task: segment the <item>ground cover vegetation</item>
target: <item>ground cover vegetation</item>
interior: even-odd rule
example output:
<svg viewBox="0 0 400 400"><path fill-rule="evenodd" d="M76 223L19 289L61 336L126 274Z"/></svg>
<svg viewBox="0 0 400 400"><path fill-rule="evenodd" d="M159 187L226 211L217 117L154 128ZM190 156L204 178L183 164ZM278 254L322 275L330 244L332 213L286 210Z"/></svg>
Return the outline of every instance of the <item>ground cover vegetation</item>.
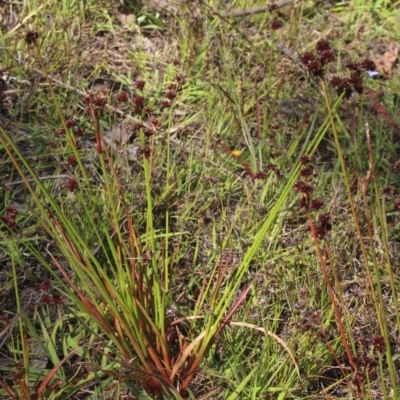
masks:
<svg viewBox="0 0 400 400"><path fill-rule="evenodd" d="M0 399L399 399L400 371L399 249L400 175L399 69L398 64L400 2L380 0L317 1L284 1L264 5L252 0L214 0L178 1L29 0L0 3L1 29L0 208Z"/></svg>

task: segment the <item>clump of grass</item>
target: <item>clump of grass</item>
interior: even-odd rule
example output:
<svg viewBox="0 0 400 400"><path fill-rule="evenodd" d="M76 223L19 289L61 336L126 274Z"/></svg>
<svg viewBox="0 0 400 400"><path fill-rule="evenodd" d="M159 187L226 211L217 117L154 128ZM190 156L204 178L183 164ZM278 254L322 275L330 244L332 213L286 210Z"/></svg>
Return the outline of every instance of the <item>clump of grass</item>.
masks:
<svg viewBox="0 0 400 400"><path fill-rule="evenodd" d="M155 117L155 108L146 106L143 81L137 81L134 86L139 91L130 98L121 92L116 100L130 105L132 116L138 120L133 129L138 134L140 145L137 156L145 183L145 222L143 227L135 222L135 211L126 202L127 194L120 181L112 156L104 140L100 122L107 106L107 99L100 93L89 93L84 99L85 113L91 120L100 171L102 200L94 193L84 162L84 157L78 145L81 132L74 121L65 119L49 78L48 83L63 126L57 134L67 139L69 151L74 155L66 157L66 163L74 168L74 176L66 180L65 191L73 192L79 213L87 222L87 227L98 244L96 250L90 249L78 217L68 218L63 206L51 194L4 130L0 139L31 195L35 206L32 210L39 225L54 242L54 251L46 250L47 257L37 251L33 245L28 243L26 248L48 269L60 288L54 293L48 283L42 286L44 304L56 305L61 303L73 310L75 315L99 334L99 329L109 342L109 350L103 354L113 368L93 366L99 374L119 379L136 393L135 381L154 397L170 392L179 397L186 393L192 380L196 377L201 361L207 356L215 342L245 299L251 288L251 282L246 283L237 297L237 291L263 238L288 191L284 191L278 204L258 234L242 262L233 270L228 269L228 265L220 259L201 283L192 314L180 319L169 316L168 310L173 303L171 285L172 272L176 269L175 260L180 257L179 248L169 245L173 236L184 236L183 232L170 232L170 212L167 207L164 214L165 226L155 226L153 180L157 149L155 135L164 127L166 136L165 181L163 189L168 193L172 185L169 127L176 97L184 89L185 79L179 76L170 85L159 103L164 112L160 119ZM14 387L3 381L3 387L9 393L22 393L24 398L30 398L31 365L26 334L27 329L35 336L32 326L20 320L22 355L25 374ZM40 396L65 361L73 355L74 351L68 353L33 391L33 395ZM37 57L47 77L36 32L28 31L25 37L26 43L35 47ZM265 178L263 173L252 174L249 167L244 166L252 177ZM33 177L36 189L32 185L22 167ZM179 328L185 322L190 330L185 333ZM58 268L57 274L51 266ZM59 390L65 389L57 384Z"/></svg>

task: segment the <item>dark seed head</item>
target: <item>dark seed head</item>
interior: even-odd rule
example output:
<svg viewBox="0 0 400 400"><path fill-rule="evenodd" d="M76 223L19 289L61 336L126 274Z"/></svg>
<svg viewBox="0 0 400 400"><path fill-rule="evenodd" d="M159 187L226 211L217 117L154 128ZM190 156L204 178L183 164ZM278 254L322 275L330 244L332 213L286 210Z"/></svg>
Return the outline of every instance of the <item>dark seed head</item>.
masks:
<svg viewBox="0 0 400 400"><path fill-rule="evenodd" d="M314 188L313 186L303 181L299 180L293 185L294 190L304 194L309 195L313 192Z"/></svg>
<svg viewBox="0 0 400 400"><path fill-rule="evenodd" d="M307 65L308 70L314 74L316 76L322 77L324 74L324 69L322 63L319 61L309 61Z"/></svg>
<svg viewBox="0 0 400 400"><path fill-rule="evenodd" d="M319 53L329 50L331 50L331 49L330 45L328 41L324 39L322 39L318 41L316 45L316 51Z"/></svg>
<svg viewBox="0 0 400 400"><path fill-rule="evenodd" d="M267 173L263 171L259 171L254 174L254 179L266 179L267 175Z"/></svg>
<svg viewBox="0 0 400 400"><path fill-rule="evenodd" d="M305 65L312 61L315 61L315 57L314 54L310 52L305 52L301 57L301 62Z"/></svg>
<svg viewBox="0 0 400 400"><path fill-rule="evenodd" d="M25 35L25 42L29 45L36 45L36 42L39 36L38 33L32 30L28 30Z"/></svg>
<svg viewBox="0 0 400 400"><path fill-rule="evenodd" d="M368 59L365 59L361 64L361 68L365 71L374 71L376 68L376 66L374 62Z"/></svg>
<svg viewBox="0 0 400 400"><path fill-rule="evenodd" d="M71 178L67 181L66 186L66 188L71 191L75 190L77 187L77 182L76 178Z"/></svg>
<svg viewBox="0 0 400 400"><path fill-rule="evenodd" d="M74 120L70 119L66 121L65 122L67 128L71 128L76 126L76 122Z"/></svg>
<svg viewBox="0 0 400 400"><path fill-rule="evenodd" d="M146 83L142 80L137 80L139 81L136 81L134 85L136 89L141 90L139 91L143 91L145 84Z"/></svg>
<svg viewBox="0 0 400 400"><path fill-rule="evenodd" d="M319 210L324 206L324 202L320 199L317 198L317 199L312 200L310 205L310 209L311 211L315 211Z"/></svg>
<svg viewBox="0 0 400 400"><path fill-rule="evenodd" d="M283 25L282 21L278 20L274 20L271 25L271 29L275 31L276 30L280 29Z"/></svg>
<svg viewBox="0 0 400 400"><path fill-rule="evenodd" d="M117 97L117 101L121 102L125 102L128 101L128 96L126 92L121 92Z"/></svg>

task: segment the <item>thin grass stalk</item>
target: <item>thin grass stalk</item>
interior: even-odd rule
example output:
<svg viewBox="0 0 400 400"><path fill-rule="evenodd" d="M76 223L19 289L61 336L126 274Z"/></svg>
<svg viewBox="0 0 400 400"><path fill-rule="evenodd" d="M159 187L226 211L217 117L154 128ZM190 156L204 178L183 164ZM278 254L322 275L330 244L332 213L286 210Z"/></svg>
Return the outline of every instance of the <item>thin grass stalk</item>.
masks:
<svg viewBox="0 0 400 400"><path fill-rule="evenodd" d="M169 224L170 220L169 207L169 199L167 196L167 205L165 213L165 233L166 231L165 240L165 253L164 264L163 279L164 293L169 293L169 274L170 272L168 267L169 265ZM167 148L166 183L166 192L169 193L170 191L171 169L171 129L172 113L173 109L170 106L169 113L167 131ZM165 330L164 325L161 329ZM165 331L163 333L165 336Z"/></svg>
<svg viewBox="0 0 400 400"><path fill-rule="evenodd" d="M384 245L384 252L386 260L386 271L391 286L392 296L397 325L400 327L400 308L398 302L397 295L398 291L395 285L395 277L393 273L392 264L390 259L389 248L388 232L387 227L386 214L384 211L384 203L379 201L381 193L378 187L378 183L376 177L375 165L370 136L369 128L367 123L366 128L367 144L369 155L369 160L371 171L371 176L374 187L375 196L378 216L382 230L382 238Z"/></svg>
<svg viewBox="0 0 400 400"><path fill-rule="evenodd" d="M31 396L29 391L28 386L25 381L20 381L20 388L24 396L25 400L31 400Z"/></svg>
<svg viewBox="0 0 400 400"><path fill-rule="evenodd" d="M230 94L224 91L223 92L228 98L231 101L237 115L235 118L240 125L244 134L244 138L250 152L250 165L252 171L256 171L257 167L257 161L255 155L255 151L252 138L248 127L243 116L242 110L242 106L240 103L240 99L238 98L236 86L231 74L228 68L226 68L226 77L231 88ZM224 60L224 56L222 50L220 48L221 57L227 64L227 60Z"/></svg>
<svg viewBox="0 0 400 400"><path fill-rule="evenodd" d="M163 323L164 325L164 318L162 310L162 296L159 281L159 270L156 258L154 256L156 253L156 235L153 224L153 208L151 186L151 162L143 155L143 163L145 180L147 205L146 232L146 241L147 249L151 251L153 255L151 260L152 270L152 277L147 276L146 271L142 271L148 283L151 278L152 280L151 285L152 289L152 293L148 293L151 297L152 301L151 301L155 317L156 324L159 329ZM144 143L144 135L142 131L141 135Z"/></svg>
<svg viewBox="0 0 400 400"><path fill-rule="evenodd" d="M276 107L278 102L279 94L285 81L285 77L281 77L278 82L277 88L273 97L272 103L271 104L267 110L267 108L268 102L265 102L265 113L263 127L264 136L266 137L267 133L269 132L269 128L273 117L275 114ZM268 85L268 87L273 87L273 85Z"/></svg>
<svg viewBox="0 0 400 400"><path fill-rule="evenodd" d="M374 274L377 287L380 309L380 313L377 317L382 319L381 332L385 339L386 347L386 355L388 364L391 383L393 392L395 393L394 398L397 400L400 395L397 384L396 373L394 369L394 363L392 355L387 323L386 322L386 311L380 279L380 272L375 250L374 238L374 234L372 225L368 210L371 208L368 205L367 195L366 191L368 187L364 187L362 193L365 211L365 217L367 222L368 234L370 242L372 260L374 267ZM400 325L399 311L397 297L397 290L391 264L389 252L389 245L387 237L386 220L381 204L379 200L380 192L377 185L374 158L371 143L368 123L366 126L367 145L369 156L369 161L374 188L378 217L382 231L382 238L384 245L384 252L386 260L386 267L385 271L388 277L391 289L393 304L398 328Z"/></svg>
<svg viewBox="0 0 400 400"><path fill-rule="evenodd" d="M159 310L160 316L161 344L164 360L166 363L169 370L170 370L171 366L166 334L165 318L166 302L166 296L169 292L169 273L170 275L169 264L170 259L169 252L169 223L170 219L169 208L168 206L170 201L168 195L170 191L171 167L171 147L170 143L172 114L173 109L171 106L169 109L167 132L167 143L166 188L167 197L165 200L167 203L165 214L165 230L164 249L165 253L163 257L163 269L159 275L163 277L161 306ZM154 135L152 139L154 148Z"/></svg>
<svg viewBox="0 0 400 400"><path fill-rule="evenodd" d="M29 346L27 341L26 332L26 326L23 322L23 318L18 318L18 324L20 336L20 341L17 342L21 344L21 349L18 349L22 354L24 365L24 369L25 373L24 378L26 386L30 385L29 384ZM14 290L16 302L17 309L17 313L20 314L23 308L18 287L18 283L16 261L16 256L19 252L19 251L14 240L10 240L9 243L11 259L12 272L13 276Z"/></svg>
<svg viewBox="0 0 400 400"><path fill-rule="evenodd" d="M147 205L147 234L146 236L153 254L151 261L152 269L151 284L147 287L152 300L152 305L155 318L155 322L158 329L164 329L165 322L164 318L165 314L162 290L160 284L160 273L162 273L159 268L157 259L154 255L156 252L156 234L153 223L153 209L151 187L151 163L144 156L144 165L146 189ZM166 349L166 345L163 340L157 344L161 345L165 354L167 353ZM144 270L143 274L147 274Z"/></svg>
<svg viewBox="0 0 400 400"><path fill-rule="evenodd" d="M22 334L21 339L23 346L22 346L24 365L24 380L25 381L21 382L23 387L26 387L28 392L29 392L29 384L30 384L29 380L30 362L29 351L28 330L27 326L24 322L23 327L23 336Z"/></svg>
<svg viewBox="0 0 400 400"><path fill-rule="evenodd" d="M205 298L204 293L209 290L211 280L207 280L205 277L202 282L202 283L198 298L197 298L193 313L194 316L198 316L202 307ZM217 267L215 265L214 269ZM210 275L213 276L213 273Z"/></svg>
<svg viewBox="0 0 400 400"><path fill-rule="evenodd" d="M366 190L362 190L362 194L364 205L365 210L364 215L366 221L366 225L368 230L368 237L370 246L371 260L373 265L375 282L376 286L376 290L378 295L378 305L379 313L378 318L381 322L380 326L382 334L385 339L387 349L388 363L391 358L389 335L387 330L386 317L385 306L382 289L381 283L381 279L378 261L376 255L374 239L374 229L372 225L371 216L369 210L369 206L367 197Z"/></svg>
<svg viewBox="0 0 400 400"><path fill-rule="evenodd" d="M378 352L378 357L379 373L379 377L383 394L383 398L386 399L388 399L386 385L385 378L384 380L385 375L383 363L383 358L380 352ZM393 391L393 393L397 393L395 392Z"/></svg>
<svg viewBox="0 0 400 400"><path fill-rule="evenodd" d="M345 346L347 355L349 350L351 355L348 339L349 337L353 344L354 341L352 335L350 322L348 318L348 313L344 303L338 279L328 243L325 241L325 250L327 254L327 257L330 262L332 272L337 289L337 294L345 320L345 324L343 326L334 292L327 272L325 260L322 255L315 233L315 228L312 226L313 239L317 248L317 252L322 269L325 281L327 285L329 295L334 308L335 317L338 324L342 340ZM342 373L343 377L347 376L332 346L324 336L324 341ZM352 384L346 378L346 382L350 391L355 395ZM309 221L312 221L310 213L308 213ZM362 392L360 399L363 395L363 388L361 388ZM350 363L354 373L353 365ZM341 321L337 321L338 316ZM346 335L345 329L348 331Z"/></svg>
<svg viewBox="0 0 400 400"><path fill-rule="evenodd" d="M382 238L384 250L386 261L386 272L388 277L389 275L389 280L391 288L393 301L393 306L396 317L397 326L400 326L400 311L398 301L398 290L395 284L396 278L393 274L393 267L392 263L390 259L389 248L388 232L385 208L384 200L381 204L379 201L378 196L376 196L376 203L379 204L378 211L378 217L380 221L380 225L382 228ZM375 191L379 188L376 185L374 193L379 193ZM376 183L374 182L374 187Z"/></svg>
<svg viewBox="0 0 400 400"><path fill-rule="evenodd" d="M357 372L358 368L354 362L352 353L350 348L349 343L342 321L332 285L330 281L329 275L326 266L325 260L322 254L318 239L316 233L315 229L310 212L307 213L308 218L308 222L312 232L312 235L319 261L327 288L334 310L336 320L342 340L343 344L345 348L349 363L354 371Z"/></svg>
<svg viewBox="0 0 400 400"><path fill-rule="evenodd" d="M361 230L355 206L351 192L351 189L348 177L347 170L342 151L336 126L330 104L326 86L325 82L322 78L320 81L322 87L326 105L328 112L334 137L336 149L338 153L339 159L341 166L346 189L356 229L366 269L370 288L374 301L376 312L381 330L383 329L382 325L382 321L380 317L378 305L378 301L377 300L371 273L369 265L369 259L366 248L362 239L363 236Z"/></svg>
<svg viewBox="0 0 400 400"><path fill-rule="evenodd" d="M349 318L349 314L348 309L345 304L341 287L338 275L336 269L334 261L332 255L330 247L327 241L325 241L324 245L327 257L329 264L331 267L332 274L334 278L336 289L336 294L338 298L344 320L344 328L346 329L347 335L349 339L354 351L353 343L354 345L354 340L351 329L351 322Z"/></svg>

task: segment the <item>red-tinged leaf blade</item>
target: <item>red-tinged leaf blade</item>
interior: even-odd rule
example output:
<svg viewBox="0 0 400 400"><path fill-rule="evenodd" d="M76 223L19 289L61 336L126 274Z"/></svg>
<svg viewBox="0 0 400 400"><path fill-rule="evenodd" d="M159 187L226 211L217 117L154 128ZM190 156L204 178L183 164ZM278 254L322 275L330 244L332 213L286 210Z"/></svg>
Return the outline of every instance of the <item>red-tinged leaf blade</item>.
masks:
<svg viewBox="0 0 400 400"><path fill-rule="evenodd" d="M36 394L40 396L40 395L45 389L48 384L57 372L62 365L73 355L77 352L74 351L69 354L62 360L61 360L59 364L55 366L42 382L39 386L36 391Z"/></svg>

